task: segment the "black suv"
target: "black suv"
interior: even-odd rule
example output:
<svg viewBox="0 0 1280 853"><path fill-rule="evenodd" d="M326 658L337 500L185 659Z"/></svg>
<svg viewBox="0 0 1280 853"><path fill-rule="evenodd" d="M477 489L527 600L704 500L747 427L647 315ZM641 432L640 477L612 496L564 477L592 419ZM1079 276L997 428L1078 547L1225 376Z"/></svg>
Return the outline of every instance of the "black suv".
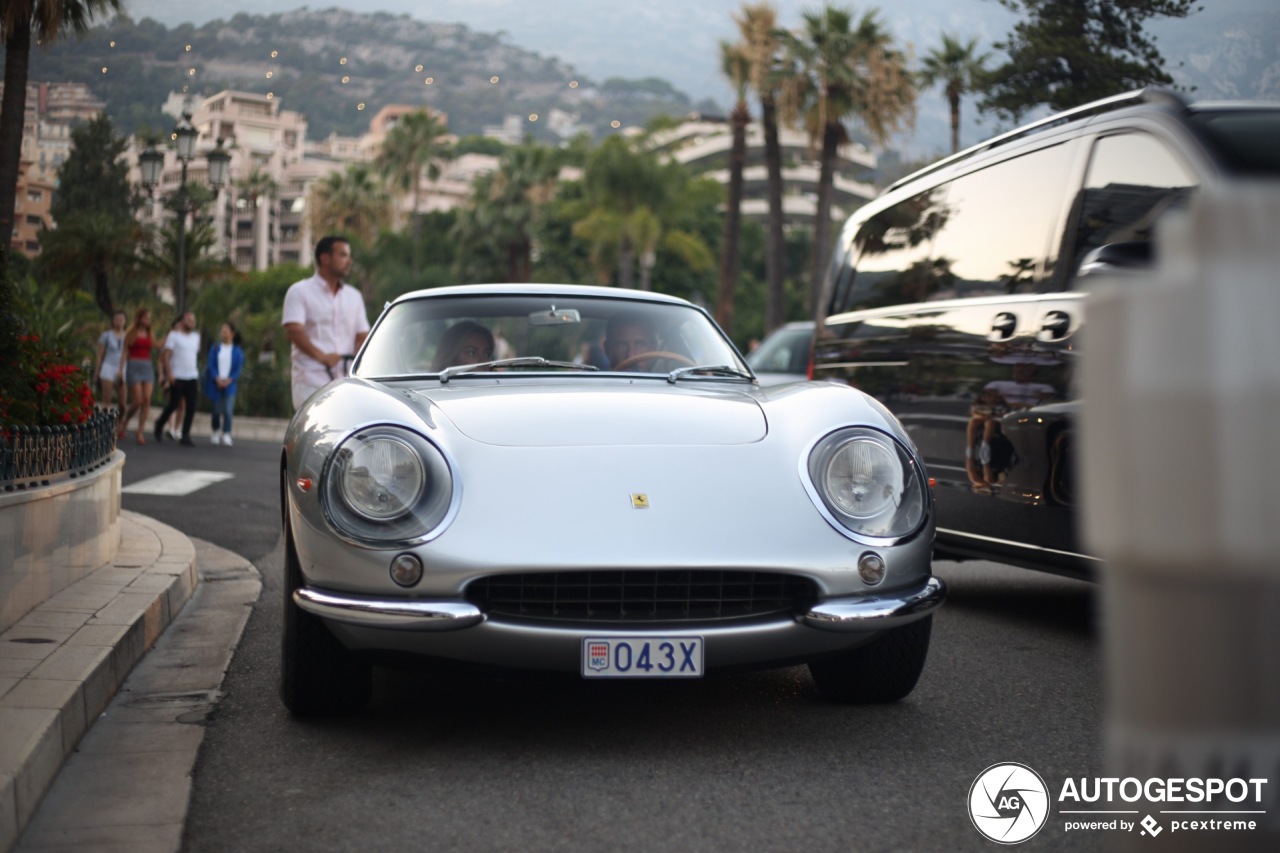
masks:
<svg viewBox="0 0 1280 853"><path fill-rule="evenodd" d="M1280 103L1191 104L1171 92L1147 89L1103 100L1053 116L982 143L901 180L851 216L842 232L827 281L827 317L815 335L813 378L846 381L875 397L898 416L913 437L937 486L937 558L984 558L1091 579L1097 562L1082 551L1076 531L1073 416L1078 406L1077 370L1084 319L1083 287L1092 271L1149 265L1154 224L1165 211L1183 206L1198 186L1231 178L1280 175Z"/></svg>

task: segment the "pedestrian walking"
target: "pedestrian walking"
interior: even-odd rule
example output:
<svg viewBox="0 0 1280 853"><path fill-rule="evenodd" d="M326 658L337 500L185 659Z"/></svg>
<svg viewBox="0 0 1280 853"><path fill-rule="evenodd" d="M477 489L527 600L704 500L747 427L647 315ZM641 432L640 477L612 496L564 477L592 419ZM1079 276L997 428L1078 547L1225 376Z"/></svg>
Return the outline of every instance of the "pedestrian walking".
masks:
<svg viewBox="0 0 1280 853"><path fill-rule="evenodd" d="M211 442L215 445L233 446L232 431L234 407L237 391L237 382L243 366L244 357L239 334L232 323L226 321L220 328L218 341L210 348L204 372L204 390L212 404Z"/></svg>
<svg viewBox="0 0 1280 853"><path fill-rule="evenodd" d="M166 424L164 434L174 440L180 440L181 435L178 430L185 419L186 406L185 399L181 399L171 418ZM172 321L169 331L155 342L155 349L162 354L169 335L175 330L179 330L183 322L181 314ZM162 386L166 384L166 380L170 380L173 378L161 374L160 379ZM161 358L161 367L165 366L162 358Z"/></svg>
<svg viewBox="0 0 1280 853"><path fill-rule="evenodd" d="M370 328L362 295L358 289L343 281L353 265L350 242L342 236L326 236L317 242L314 253L316 273L311 277L294 283L287 291L283 307L282 324L291 343L292 373L292 401L295 410L310 396L329 382L345 374L346 366L344 358L354 354L362 344Z"/></svg>
<svg viewBox="0 0 1280 853"><path fill-rule="evenodd" d="M118 309L113 312L111 328L103 332L98 341L95 370L99 388L99 404L105 408L112 408L114 399L118 412L118 420L121 420L126 406L124 378L124 346L126 334L127 314L122 310Z"/></svg>
<svg viewBox="0 0 1280 853"><path fill-rule="evenodd" d="M155 372L151 357L153 347L152 332L152 311L147 308L139 308L135 313L134 319L125 336L125 378L129 394L129 404L119 424L117 438L123 438L132 417L136 412L138 416L136 440L139 445L146 445L145 428L155 381Z"/></svg>
<svg viewBox="0 0 1280 853"><path fill-rule="evenodd" d="M191 437L191 427L197 402L199 381L198 356L200 345L200 335L196 328L194 312L186 311L181 315L180 324L167 335L161 354L161 366L162 384L168 388L168 400L154 426L153 434L157 442L163 441L163 430L168 419L179 407L179 403L185 403L180 442L184 446L194 446Z"/></svg>

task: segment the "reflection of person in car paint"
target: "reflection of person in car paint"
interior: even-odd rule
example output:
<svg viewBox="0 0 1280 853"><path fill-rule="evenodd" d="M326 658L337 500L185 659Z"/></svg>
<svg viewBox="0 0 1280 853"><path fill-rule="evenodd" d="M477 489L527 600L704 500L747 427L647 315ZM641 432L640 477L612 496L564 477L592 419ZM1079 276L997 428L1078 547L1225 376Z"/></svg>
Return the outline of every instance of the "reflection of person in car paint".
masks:
<svg viewBox="0 0 1280 853"><path fill-rule="evenodd" d="M1037 366L1033 363L1018 363L1013 365L1011 379L989 381L974 400L966 432L965 466L973 491L989 493L1013 463L1013 449L1001 428L1000 419L1009 412L1025 409L1050 401L1058 395L1050 384L1034 381Z"/></svg>
<svg viewBox="0 0 1280 853"><path fill-rule="evenodd" d="M491 331L481 324L471 321L463 320L449 327L442 336L432 364L432 370L437 372L451 366L479 364L493 360L495 349L495 340Z"/></svg>

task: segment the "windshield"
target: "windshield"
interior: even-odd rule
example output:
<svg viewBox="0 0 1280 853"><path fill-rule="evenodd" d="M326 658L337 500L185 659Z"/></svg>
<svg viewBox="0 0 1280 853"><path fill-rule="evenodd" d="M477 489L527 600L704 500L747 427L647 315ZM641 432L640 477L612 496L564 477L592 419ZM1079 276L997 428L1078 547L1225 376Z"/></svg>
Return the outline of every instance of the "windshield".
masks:
<svg viewBox="0 0 1280 853"><path fill-rule="evenodd" d="M1219 153L1229 170L1236 174L1280 176L1280 109L1272 109L1205 110L1192 113L1192 121L1199 126Z"/></svg>
<svg viewBox="0 0 1280 853"><path fill-rule="evenodd" d="M445 373L443 378L488 371L567 370L662 374L687 366L726 366L745 371L741 358L705 313L689 306L597 297L487 294L418 298L397 303L379 320L354 368L354 375L371 378Z"/></svg>

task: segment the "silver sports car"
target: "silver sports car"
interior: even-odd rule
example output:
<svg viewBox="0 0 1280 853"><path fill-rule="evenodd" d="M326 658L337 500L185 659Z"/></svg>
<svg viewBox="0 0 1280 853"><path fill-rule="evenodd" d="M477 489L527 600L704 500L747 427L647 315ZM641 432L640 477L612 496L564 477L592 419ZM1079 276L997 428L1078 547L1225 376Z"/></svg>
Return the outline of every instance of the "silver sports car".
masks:
<svg viewBox="0 0 1280 853"><path fill-rule="evenodd" d="M579 286L490 285L449 287L405 295L386 307L353 364L352 376L325 386L297 412L286 437L281 467L286 566L282 696L292 713L308 715L357 711L371 695L371 664L386 654L403 653L475 665L578 673L584 679L691 678L730 668L807 664L822 694L839 701L888 702L911 693L928 653L932 612L945 598L945 586L929 572L935 520L931 492L918 455L902 428L878 403L850 387L821 382L762 389L736 349L703 309L681 299L644 292Z"/></svg>

